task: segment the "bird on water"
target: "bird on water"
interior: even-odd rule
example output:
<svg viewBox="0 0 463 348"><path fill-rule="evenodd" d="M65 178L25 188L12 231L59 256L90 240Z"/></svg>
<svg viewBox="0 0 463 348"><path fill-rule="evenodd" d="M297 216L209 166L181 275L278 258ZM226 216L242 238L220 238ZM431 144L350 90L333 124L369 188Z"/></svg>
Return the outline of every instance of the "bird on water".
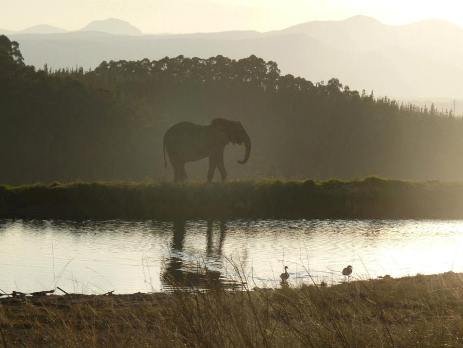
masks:
<svg viewBox="0 0 463 348"><path fill-rule="evenodd" d="M280 276L282 282L286 282L289 278L289 273L287 272L288 266L285 266L284 270L285 269L284 273L281 273Z"/></svg>
<svg viewBox="0 0 463 348"><path fill-rule="evenodd" d="M353 269L351 265L349 265L342 270L342 274L348 278L349 279L350 279L350 275L352 274Z"/></svg>

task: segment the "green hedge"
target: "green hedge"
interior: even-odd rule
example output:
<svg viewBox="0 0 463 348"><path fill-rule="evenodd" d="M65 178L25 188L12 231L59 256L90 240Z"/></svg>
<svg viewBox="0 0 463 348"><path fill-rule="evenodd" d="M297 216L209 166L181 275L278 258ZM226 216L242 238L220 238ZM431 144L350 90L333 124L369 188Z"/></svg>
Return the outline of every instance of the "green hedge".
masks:
<svg viewBox="0 0 463 348"><path fill-rule="evenodd" d="M27 186L0 186L0 217L5 218L113 219L163 219L186 218L210 218L214 217L227 218L463 218L463 183L422 182L409 182L368 178L363 180L346 182L336 180L317 182L310 180L302 181L239 181L222 184L207 184L195 183L181 184L159 183L152 184L140 183L56 183L49 185L38 184Z"/></svg>

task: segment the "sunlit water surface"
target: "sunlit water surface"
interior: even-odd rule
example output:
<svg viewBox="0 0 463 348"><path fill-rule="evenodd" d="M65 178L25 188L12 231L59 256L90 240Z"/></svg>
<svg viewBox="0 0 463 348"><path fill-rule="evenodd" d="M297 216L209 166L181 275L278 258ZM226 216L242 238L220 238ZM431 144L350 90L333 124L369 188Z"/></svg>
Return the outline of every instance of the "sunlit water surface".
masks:
<svg viewBox="0 0 463 348"><path fill-rule="evenodd" d="M202 288L219 285L228 287L246 281L248 287L260 286L277 287L284 265L289 266L290 284L321 282L331 284L343 281L342 268L349 264L354 268L352 279L374 278L388 274L394 277L409 275L438 273L448 271L463 272L463 221L395 220L234 220L230 221L191 221L170 223L153 221L137 222L109 221L100 222L32 221L0 221L0 290L6 292L16 290L26 292L51 289L58 286L69 292L88 293L102 293L113 290L118 293L165 291L175 288Z"/></svg>

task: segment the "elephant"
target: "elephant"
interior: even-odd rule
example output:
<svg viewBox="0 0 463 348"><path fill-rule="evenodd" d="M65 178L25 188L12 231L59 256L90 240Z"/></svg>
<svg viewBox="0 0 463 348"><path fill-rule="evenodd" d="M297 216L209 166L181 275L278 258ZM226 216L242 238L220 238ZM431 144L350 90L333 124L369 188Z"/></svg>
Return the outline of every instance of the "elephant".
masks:
<svg viewBox="0 0 463 348"><path fill-rule="evenodd" d="M216 118L211 121L210 125L200 125L189 122L181 122L172 126L166 131L163 141L163 147L165 167L167 168L166 151L174 171L174 182L181 182L185 181L187 177L185 169L185 163L209 157L209 168L206 181L211 182L216 168L220 171L222 181L226 181L227 173L224 164L224 148L229 143L245 145L245 152L244 159L237 162L243 164L247 162L250 156L251 144L250 138L241 123L237 121L233 121L221 118Z"/></svg>

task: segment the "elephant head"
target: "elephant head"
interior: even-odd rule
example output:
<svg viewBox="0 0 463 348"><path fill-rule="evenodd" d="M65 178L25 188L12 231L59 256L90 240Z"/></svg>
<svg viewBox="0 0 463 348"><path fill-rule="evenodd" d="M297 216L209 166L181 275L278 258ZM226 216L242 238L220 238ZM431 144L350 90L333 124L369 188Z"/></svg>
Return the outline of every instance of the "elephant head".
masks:
<svg viewBox="0 0 463 348"><path fill-rule="evenodd" d="M228 141L234 144L245 144L245 155L243 160L238 161L238 163L243 164L247 162L250 156L251 144L250 138L241 123L237 121L232 121L224 119L219 118L215 119L211 122L211 126L218 129L222 132L226 134Z"/></svg>

